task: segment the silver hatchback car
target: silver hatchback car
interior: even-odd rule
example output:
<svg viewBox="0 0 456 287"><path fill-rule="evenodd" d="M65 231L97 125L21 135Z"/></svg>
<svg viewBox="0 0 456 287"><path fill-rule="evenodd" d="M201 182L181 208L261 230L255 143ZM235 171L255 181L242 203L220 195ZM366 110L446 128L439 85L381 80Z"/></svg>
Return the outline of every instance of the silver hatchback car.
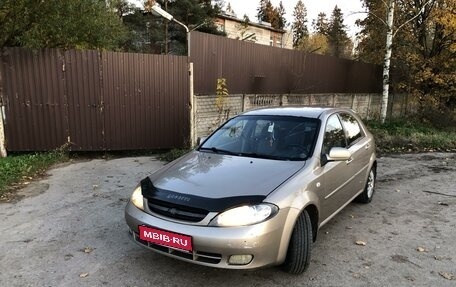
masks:
<svg viewBox="0 0 456 287"><path fill-rule="evenodd" d="M247 112L229 120L207 138L194 150L167 165L143 180L134 191L125 211L125 216L131 238L139 245L168 256L194 263L209 266L234 269L248 269L280 264L285 271L296 274L305 271L309 265L312 243L316 240L319 229L354 199L364 203L370 202L373 196L377 165L374 139L357 115L349 109L304 107L286 107L261 109Z"/></svg>

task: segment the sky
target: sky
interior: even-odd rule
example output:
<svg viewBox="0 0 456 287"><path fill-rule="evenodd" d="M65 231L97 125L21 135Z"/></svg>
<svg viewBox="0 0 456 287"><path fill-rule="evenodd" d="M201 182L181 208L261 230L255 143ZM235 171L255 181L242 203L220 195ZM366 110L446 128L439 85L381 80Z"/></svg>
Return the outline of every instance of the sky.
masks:
<svg viewBox="0 0 456 287"><path fill-rule="evenodd" d="M360 0L302 0L307 10L308 27L311 31L311 24L313 19L316 19L318 13L323 12L330 18L332 11L336 5L341 9L344 16L344 22L349 28L349 34L352 38L358 30L355 25L355 21L366 16L365 14L356 12L364 11ZM259 4L259 0L225 0L226 4L230 3L232 8L236 14L238 18L242 18L245 13L252 21L257 20L256 15ZM285 16L288 24L294 20L292 14L298 0L282 0L282 2L286 12ZM273 6L278 7L280 0L271 0Z"/></svg>

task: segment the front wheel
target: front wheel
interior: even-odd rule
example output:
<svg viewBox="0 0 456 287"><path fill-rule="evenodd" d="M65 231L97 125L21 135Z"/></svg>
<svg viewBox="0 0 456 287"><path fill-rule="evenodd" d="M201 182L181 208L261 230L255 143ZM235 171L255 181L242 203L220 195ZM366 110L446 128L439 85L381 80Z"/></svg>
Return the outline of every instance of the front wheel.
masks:
<svg viewBox="0 0 456 287"><path fill-rule="evenodd" d="M357 202L364 203L368 203L372 201L373 195L375 191L375 181L376 175L374 167L370 170L368 177L364 190L356 199Z"/></svg>
<svg viewBox="0 0 456 287"><path fill-rule="evenodd" d="M311 248L312 242L312 227L310 217L305 209L298 218L293 231L289 244L285 261L283 265L282 264L282 269L287 272L293 274L300 274L304 272L308 267L310 263Z"/></svg>

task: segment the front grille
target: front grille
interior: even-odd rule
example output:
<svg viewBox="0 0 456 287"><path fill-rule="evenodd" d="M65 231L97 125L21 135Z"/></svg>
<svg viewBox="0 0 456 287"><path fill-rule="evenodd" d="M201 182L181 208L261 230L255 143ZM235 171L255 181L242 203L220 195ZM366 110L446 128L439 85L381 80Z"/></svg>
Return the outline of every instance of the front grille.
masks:
<svg viewBox="0 0 456 287"><path fill-rule="evenodd" d="M198 222L202 220L206 217L209 212L207 210L196 208L180 205L175 204L159 200L150 198L148 198L148 206L151 211L160 215L171 218L176 219L192 222Z"/></svg>
<svg viewBox="0 0 456 287"><path fill-rule="evenodd" d="M212 264L217 264L221 262L222 255L220 254L199 251L195 251L191 252L177 249L159 245L140 239L138 234L130 230L130 234L135 241L143 246L158 252L165 253L177 257L183 258L189 260L195 261Z"/></svg>

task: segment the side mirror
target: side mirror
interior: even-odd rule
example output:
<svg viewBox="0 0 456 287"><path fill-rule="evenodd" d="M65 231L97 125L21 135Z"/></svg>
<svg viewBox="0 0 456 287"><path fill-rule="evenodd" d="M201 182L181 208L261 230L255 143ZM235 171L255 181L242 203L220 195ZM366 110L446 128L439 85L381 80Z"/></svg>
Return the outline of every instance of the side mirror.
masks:
<svg viewBox="0 0 456 287"><path fill-rule="evenodd" d="M328 156L327 157L327 161L345 161L350 159L351 158L351 154L349 150L345 148L337 147L332 147L330 151Z"/></svg>
<svg viewBox="0 0 456 287"><path fill-rule="evenodd" d="M351 154L349 150L345 148L338 147L334 147L330 150L329 154L323 154L321 158L321 166L323 166L327 163L331 161L345 161L350 160L351 156Z"/></svg>

